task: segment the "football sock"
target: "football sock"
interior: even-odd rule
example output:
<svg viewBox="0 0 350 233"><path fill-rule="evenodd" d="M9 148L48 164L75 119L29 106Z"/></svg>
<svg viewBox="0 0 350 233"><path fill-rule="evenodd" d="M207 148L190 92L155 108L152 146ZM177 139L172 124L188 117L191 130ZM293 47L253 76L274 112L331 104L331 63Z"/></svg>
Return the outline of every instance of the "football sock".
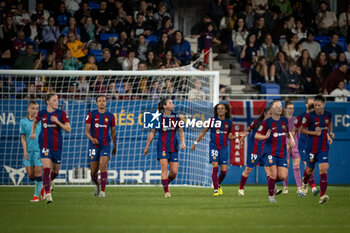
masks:
<svg viewBox="0 0 350 233"><path fill-rule="evenodd" d="M303 183L306 184L309 182L310 175L307 174L305 169L303 176Z"/></svg>
<svg viewBox="0 0 350 233"><path fill-rule="evenodd" d="M217 190L218 188L218 177L217 175L218 171L218 167L213 167L212 170L212 180L214 188L214 190Z"/></svg>
<svg viewBox="0 0 350 233"><path fill-rule="evenodd" d="M312 188L316 187L313 173L312 175L309 176L309 178L308 182L311 188Z"/></svg>
<svg viewBox="0 0 350 233"><path fill-rule="evenodd" d="M44 168L43 180L43 184L45 191L46 194L50 193L50 168Z"/></svg>
<svg viewBox="0 0 350 233"><path fill-rule="evenodd" d="M226 175L227 171L220 171L219 180L219 184L221 184L224 179Z"/></svg>
<svg viewBox="0 0 350 233"><path fill-rule="evenodd" d="M42 187L43 183L42 180L42 176L38 176L40 177L35 177L34 184L35 182L35 190L34 195L38 197L40 196L40 194Z"/></svg>
<svg viewBox="0 0 350 233"><path fill-rule="evenodd" d="M57 176L59 174L53 171L51 171L51 181L53 181Z"/></svg>
<svg viewBox="0 0 350 233"><path fill-rule="evenodd" d="M328 183L328 179L327 174L321 174L320 177L320 191L321 189L320 196L321 196L325 195L327 188Z"/></svg>
<svg viewBox="0 0 350 233"><path fill-rule="evenodd" d="M294 166L293 167L294 176L296 183L296 184L298 188L301 187L301 179L300 166L298 165Z"/></svg>
<svg viewBox="0 0 350 233"><path fill-rule="evenodd" d="M240 185L240 189L244 189L244 187L248 177L246 177L242 175L241 176Z"/></svg>
<svg viewBox="0 0 350 233"><path fill-rule="evenodd" d="M95 183L93 184L99 185L98 178L98 174L92 175L91 173L91 180Z"/></svg>
<svg viewBox="0 0 350 233"><path fill-rule="evenodd" d="M276 180L271 178L269 178L268 183L268 188L269 196L273 196L274 194Z"/></svg>
<svg viewBox="0 0 350 233"><path fill-rule="evenodd" d="M168 179L163 179L161 180L165 194L167 192L169 192L168 185Z"/></svg>
<svg viewBox="0 0 350 233"><path fill-rule="evenodd" d="M105 192L105 190L107 179L107 172L105 171L106 172L102 172L100 173L101 177L101 191Z"/></svg>

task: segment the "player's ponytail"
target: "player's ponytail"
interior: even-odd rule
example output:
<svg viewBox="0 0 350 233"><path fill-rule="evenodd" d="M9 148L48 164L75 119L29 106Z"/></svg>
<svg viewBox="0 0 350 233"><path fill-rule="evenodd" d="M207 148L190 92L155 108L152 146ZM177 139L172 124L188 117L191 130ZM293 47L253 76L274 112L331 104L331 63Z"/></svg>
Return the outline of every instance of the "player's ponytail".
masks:
<svg viewBox="0 0 350 233"><path fill-rule="evenodd" d="M161 112L163 113L164 111L164 105L166 105L168 100L169 100L169 98L165 98L161 100L158 104L157 109Z"/></svg>
<svg viewBox="0 0 350 233"><path fill-rule="evenodd" d="M268 112L270 109L269 107L266 107L261 114L258 119L257 122L256 126L253 128L251 129L254 129L260 126L260 125L263 121L265 117L265 116Z"/></svg>
<svg viewBox="0 0 350 233"><path fill-rule="evenodd" d="M28 109L31 105L37 105L37 102L34 100L30 100L28 104L27 109ZM29 111L27 110L27 114L26 116L28 119L29 115Z"/></svg>

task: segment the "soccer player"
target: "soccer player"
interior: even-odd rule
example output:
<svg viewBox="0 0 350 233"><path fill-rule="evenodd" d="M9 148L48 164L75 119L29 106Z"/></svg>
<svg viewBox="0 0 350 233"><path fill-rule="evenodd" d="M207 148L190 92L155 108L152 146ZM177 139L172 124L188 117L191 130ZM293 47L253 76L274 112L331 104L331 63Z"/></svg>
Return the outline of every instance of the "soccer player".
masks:
<svg viewBox="0 0 350 233"><path fill-rule="evenodd" d="M221 123L220 127L206 127L195 141L191 147L191 151L195 150L196 146L200 140L204 137L206 133L210 130L209 158L209 160L212 165L212 180L214 188L214 192L213 196L218 196L223 194L222 186L220 186L226 176L228 160L228 139L232 140L235 138L232 132L233 128L233 124L231 120L231 109L229 104L223 103L219 103L214 108L214 117L210 120L216 122L220 121ZM220 166L220 175L218 179L218 174L219 164Z"/></svg>
<svg viewBox="0 0 350 233"><path fill-rule="evenodd" d="M314 98L314 111L309 113L305 115L302 121L301 133L309 135L307 139L308 147L308 156L306 172L305 176L303 178L303 183L307 184L310 177L314 171L316 161L319 163L320 181L320 198L319 203L322 204L326 202L330 196L326 195L327 183L328 185L327 171L329 167L328 158L329 148L329 144L331 144L334 137L333 129L332 124L332 114L329 112L324 110L325 104L325 100L323 96L319 95Z"/></svg>
<svg viewBox="0 0 350 233"><path fill-rule="evenodd" d="M30 139L36 139L36 134L35 134L38 122L42 121L41 122L42 129L39 136L39 143L41 154L41 161L43 165L44 174L43 175L43 184L45 191L45 198L47 203L51 203L52 201L51 189L53 189L53 180L57 177L60 167L61 162L62 146L63 142L62 135L62 129L69 133L71 130L71 128L67 114L62 110L58 110L58 98L56 94L52 93L46 95L45 102L48 108L40 111L33 122L31 134ZM50 186L50 180L52 184L50 188Z"/></svg>
<svg viewBox="0 0 350 233"><path fill-rule="evenodd" d="M306 114L311 112L314 111L313 101L314 101L313 97L306 97L305 100L306 111L297 116L294 123L294 127L292 131L292 133L293 137L300 128L302 124L302 120ZM304 175L302 176L305 176L306 172L306 161L308 160L308 156L306 152L307 150L307 141L308 135L300 133L298 135L297 133L298 143L298 149L300 156L305 168L304 171ZM309 185L312 189L313 194L315 195L319 194L320 191L316 188L315 182L313 174L312 174L308 180ZM302 182L302 190L305 195L308 191L308 185Z"/></svg>
<svg viewBox="0 0 350 233"><path fill-rule="evenodd" d="M246 167L241 176L240 184L240 188L238 190L238 195L240 196L244 196L244 187L250 173L254 167L260 163L260 166L264 166L264 162L263 155L262 153L265 142L265 140L258 140L254 138L257 131L262 122L271 117L271 112L269 108L265 108L263 112L259 117L258 119L254 120L242 135L241 139L239 140L243 141L245 137L249 134L248 141L248 145L247 160ZM269 176L269 169L266 167L264 167L267 175L268 178Z"/></svg>
<svg viewBox="0 0 350 233"><path fill-rule="evenodd" d="M300 168L300 157L298 149L298 140L300 132L296 131L296 134L292 134L294 140L296 145L292 148L290 148L289 144L289 140L287 137L286 141L287 145L287 157L288 169L289 167L289 162L291 156L293 163L293 167L294 177L296 182L297 188L297 192L300 197L304 197L306 196L303 192L302 190ZM288 120L288 127L289 129L293 129L295 123L297 119L297 118L293 116L294 110L294 104L290 101L286 101L284 107L284 115ZM286 194L288 193L288 174L287 172L287 176L283 183L284 186L283 193Z"/></svg>
<svg viewBox="0 0 350 233"><path fill-rule="evenodd" d="M30 136L32 128L32 124L36 117L38 113L38 104L34 101L29 101L27 112L27 116L25 119L21 119L20 124L21 143L23 148L24 156L24 163L27 175L28 175L29 179L35 183L35 187L34 196L31 202L39 202L39 196L42 192L42 200L43 198L42 173L42 163L40 157L40 151L39 144L37 138L31 140ZM39 135L41 131L41 126L36 128L35 134Z"/></svg>
<svg viewBox="0 0 350 233"><path fill-rule="evenodd" d="M112 156L115 156L116 152L116 139L115 122L115 118L113 114L106 111L106 107L107 101L105 96L98 95L96 99L97 110L88 113L85 123L86 123L85 133L89 140L88 159L90 164L91 174L91 180L95 183L94 196L105 197L105 189L107 181L108 174L107 173L107 166L110 158L111 150L111 137L112 137L114 147L112 151ZM100 190L100 185L98 181L98 172L100 169L101 183L101 193ZM112 136L109 135L109 129Z"/></svg>
<svg viewBox="0 0 350 233"><path fill-rule="evenodd" d="M288 119L284 117L281 117L282 111L282 105L280 101L275 100L270 103L269 107L270 107L272 116L263 122L260 126L257 133L255 135L255 139L261 140L265 140L265 144L263 150L264 161L264 165L269 168L269 172L270 176L268 180L268 184L269 200L272 203L276 203L275 196L275 186L276 182L282 181L286 179L288 173L286 155L287 157L286 146L286 137L290 137L290 146L294 147L295 143L293 139L290 135L288 127Z"/></svg>
<svg viewBox="0 0 350 233"><path fill-rule="evenodd" d="M174 105L171 99L165 98L158 103L158 109L161 113L160 118L160 127L158 130L157 156L157 160L159 160L161 168L161 181L163 186L165 199L171 197L168 186L176 177L178 172L179 165L178 160L178 139L176 133L178 132L181 142L180 149L186 149L184 138L184 134L183 129L179 127L179 123L181 120L176 113L173 112L174 108ZM145 157L149 151L149 147L155 135L157 129L152 129L148 136L147 142L146 146L144 150ZM170 168L170 172L168 175L168 165Z"/></svg>

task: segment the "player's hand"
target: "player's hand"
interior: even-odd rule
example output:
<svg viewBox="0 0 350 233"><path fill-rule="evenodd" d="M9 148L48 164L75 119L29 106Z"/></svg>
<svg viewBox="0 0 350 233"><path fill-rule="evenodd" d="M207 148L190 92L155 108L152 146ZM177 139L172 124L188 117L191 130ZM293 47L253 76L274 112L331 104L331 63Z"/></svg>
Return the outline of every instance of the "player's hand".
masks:
<svg viewBox="0 0 350 233"><path fill-rule="evenodd" d="M329 134L332 139L336 138L335 137L335 134L332 132L330 133Z"/></svg>
<svg viewBox="0 0 350 233"><path fill-rule="evenodd" d="M116 154L116 148L114 147L112 151L112 156L115 156Z"/></svg>
<svg viewBox="0 0 350 233"><path fill-rule="evenodd" d="M327 133L327 139L330 145L331 144L333 143L332 135L329 134L331 133ZM333 137L334 139L334 135L333 133Z"/></svg>
<svg viewBox="0 0 350 233"><path fill-rule="evenodd" d="M291 147L289 143L287 145L287 152L289 153L291 149Z"/></svg>
<svg viewBox="0 0 350 233"><path fill-rule="evenodd" d="M28 154L27 152L24 152L24 157L27 161L29 159Z"/></svg>
<svg viewBox="0 0 350 233"><path fill-rule="evenodd" d="M186 147L184 143L182 143L180 147L180 149L185 149Z"/></svg>
<svg viewBox="0 0 350 233"><path fill-rule="evenodd" d="M295 147L296 144L294 140L293 139L290 143L291 148L292 147Z"/></svg>
<svg viewBox="0 0 350 233"><path fill-rule="evenodd" d="M239 135L241 137L245 137L249 135L249 132L245 131L244 132L240 132Z"/></svg>
<svg viewBox="0 0 350 233"><path fill-rule="evenodd" d="M50 119L53 123L55 123L59 122L57 117L55 116L51 116Z"/></svg>
<svg viewBox="0 0 350 233"><path fill-rule="evenodd" d="M191 149L191 151L194 151L196 148L196 144L192 144Z"/></svg>
<svg viewBox="0 0 350 233"><path fill-rule="evenodd" d="M30 136L31 139L35 139L36 138L36 134L34 133L33 132Z"/></svg>
<svg viewBox="0 0 350 233"><path fill-rule="evenodd" d="M99 141L95 138L94 138L91 140L94 145L98 145L99 143Z"/></svg>
<svg viewBox="0 0 350 233"><path fill-rule="evenodd" d="M146 157L147 153L148 155L149 149L147 146L144 150L144 154Z"/></svg>
<svg viewBox="0 0 350 233"><path fill-rule="evenodd" d="M266 139L270 137L271 131L270 129L269 129L266 134L265 137Z"/></svg>
<svg viewBox="0 0 350 233"><path fill-rule="evenodd" d="M316 130L315 132L315 136L320 136L322 132L321 130Z"/></svg>

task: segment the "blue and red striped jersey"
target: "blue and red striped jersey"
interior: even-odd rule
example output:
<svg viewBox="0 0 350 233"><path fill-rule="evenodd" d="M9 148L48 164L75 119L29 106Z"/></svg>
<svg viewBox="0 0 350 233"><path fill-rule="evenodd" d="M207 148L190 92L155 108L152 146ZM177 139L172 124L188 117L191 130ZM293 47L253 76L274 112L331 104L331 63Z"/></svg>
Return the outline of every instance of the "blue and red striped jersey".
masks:
<svg viewBox="0 0 350 233"><path fill-rule="evenodd" d="M179 116L175 113L172 112L169 116L162 114L160 117L161 126L158 130L158 136L157 151L173 152L177 152L179 149L177 134L176 134L179 127L179 123L181 120Z"/></svg>
<svg viewBox="0 0 350 233"><path fill-rule="evenodd" d="M251 154L262 155L263 149L265 144L265 140L259 140L255 139L255 135L261 123L259 125L258 123L258 119L255 119L250 125L251 130L248 136L248 150L247 154L249 155Z"/></svg>
<svg viewBox="0 0 350 233"><path fill-rule="evenodd" d="M286 148L286 136L287 138L289 132L288 125L288 119L284 117L280 117L280 119L276 121L271 117L266 120L262 122L262 123L259 127L258 132L259 134L266 135L267 132L270 128L271 132L270 137L265 140L265 144L263 150L263 154L266 155L279 156L277 157L283 158L287 155Z"/></svg>
<svg viewBox="0 0 350 233"><path fill-rule="evenodd" d="M302 126L311 131L315 131L319 129L321 129L321 135L319 136L308 135L307 141L307 145L309 152L314 153L322 152L330 150L329 149L329 144L327 139L328 127L330 124L332 119L332 115L329 111L324 111L323 115L318 115L314 112L309 113L305 115L302 121Z"/></svg>
<svg viewBox="0 0 350 233"><path fill-rule="evenodd" d="M101 113L97 110L88 113L85 123L91 125L90 129L90 133L92 137L96 138L99 142L99 145L94 145L89 139L89 146L93 146L96 147L110 145L111 140L110 131L110 127L115 127L115 119L114 115L109 112Z"/></svg>
<svg viewBox="0 0 350 233"><path fill-rule="evenodd" d="M297 116L294 123L294 127L299 128L302 124L302 120L307 113L305 112L303 112L303 113ZM299 134L299 139L298 144L306 144L307 142L308 135L304 134L299 133L301 134Z"/></svg>
<svg viewBox="0 0 350 233"><path fill-rule="evenodd" d="M228 136L231 131L232 133L233 127L233 122L230 120L229 119L221 120L219 118L216 117L212 118L211 119L210 125L211 125L213 120L215 122L220 121L221 122L221 126L219 127L215 127L215 123L214 122L214 126L210 129L210 147L212 148L216 148L216 150L220 150L224 147L227 147L228 143Z"/></svg>
<svg viewBox="0 0 350 233"><path fill-rule="evenodd" d="M60 122L64 124L68 122L69 122L69 120L67 114L62 110L56 109L55 111L50 113L46 110L40 110L36 118L37 122L41 121L42 126L42 130L39 136L39 145L41 149L45 148L54 151L61 151L62 149L62 142L63 142L62 138L61 127L51 121L51 116L56 116Z"/></svg>

